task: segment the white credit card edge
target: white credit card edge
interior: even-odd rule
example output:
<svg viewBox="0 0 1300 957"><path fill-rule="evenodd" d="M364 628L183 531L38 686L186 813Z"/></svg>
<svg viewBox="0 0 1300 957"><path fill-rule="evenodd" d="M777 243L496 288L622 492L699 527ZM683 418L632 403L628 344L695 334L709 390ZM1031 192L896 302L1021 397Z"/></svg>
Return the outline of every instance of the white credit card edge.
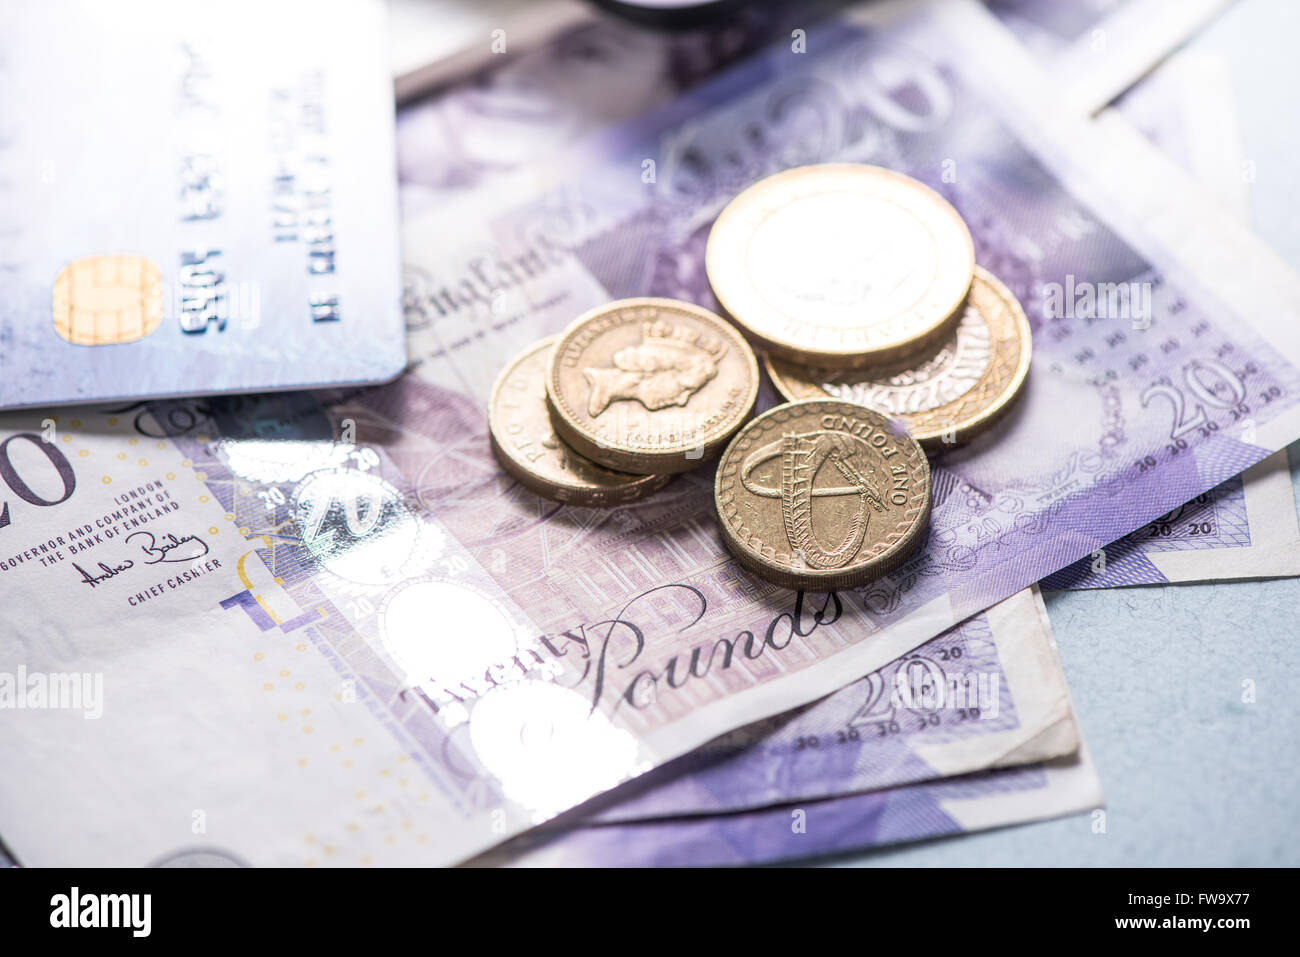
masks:
<svg viewBox="0 0 1300 957"><path fill-rule="evenodd" d="M393 56L395 101L400 107L431 93L443 86L474 73L488 65L495 56L512 54L537 47L553 36L581 23L595 21L599 14L592 5L574 0L534 0L526 8L500 17L487 10L478 14L482 33L475 40L443 53L417 67L407 67L410 56ZM390 4L389 30L394 32L413 26L394 15L394 5ZM505 43L505 53L493 53L494 32L499 30ZM432 28L430 19L424 23ZM394 46L390 35L390 50Z"/></svg>

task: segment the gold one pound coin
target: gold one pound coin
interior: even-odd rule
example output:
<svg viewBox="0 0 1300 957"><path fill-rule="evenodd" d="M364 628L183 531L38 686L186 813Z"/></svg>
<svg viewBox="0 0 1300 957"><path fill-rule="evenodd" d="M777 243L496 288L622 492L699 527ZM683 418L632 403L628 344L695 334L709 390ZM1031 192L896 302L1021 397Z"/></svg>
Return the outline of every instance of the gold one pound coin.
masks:
<svg viewBox="0 0 1300 957"><path fill-rule="evenodd" d="M972 282L975 249L968 229L958 212L935 191L908 176L870 165L837 163L802 167L775 174L747 188L728 204L712 227L706 250L706 270L714 293L728 315L772 353L799 363L832 367L860 367L918 352L944 333L955 320Z"/></svg>
<svg viewBox="0 0 1300 957"><path fill-rule="evenodd" d="M546 401L546 379L555 336L537 342L506 366L496 381L491 394L488 417L491 446L502 467L522 485L540 495L575 506L604 507L631 502L665 485L672 476L640 476L609 470L586 459L564 444L553 432Z"/></svg>
<svg viewBox="0 0 1300 957"><path fill-rule="evenodd" d="M713 457L749 416L757 397L759 374L754 352L735 328L711 312L689 303L657 298L637 298L613 302L582 315L561 334L552 353L546 387L552 421L559 437L582 455L610 469L643 475L674 473L692 469Z"/></svg>
<svg viewBox="0 0 1300 957"><path fill-rule="evenodd" d="M860 586L898 567L926 536L930 512L931 480L929 464L919 445L878 412L837 399L811 399L775 407L749 423L724 451L715 476L715 501L725 542L740 563L758 575L786 587L823 591Z"/></svg>

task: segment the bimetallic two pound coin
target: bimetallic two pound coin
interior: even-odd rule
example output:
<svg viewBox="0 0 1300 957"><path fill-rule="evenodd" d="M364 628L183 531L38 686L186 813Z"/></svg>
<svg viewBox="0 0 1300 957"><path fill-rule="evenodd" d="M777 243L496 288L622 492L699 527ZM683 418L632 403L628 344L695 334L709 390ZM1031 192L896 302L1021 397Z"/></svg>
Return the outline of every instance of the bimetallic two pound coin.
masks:
<svg viewBox="0 0 1300 957"><path fill-rule="evenodd" d="M826 591L860 586L898 567L925 537L930 516L931 480L929 464L919 445L879 413L851 403L830 399L811 399L775 407L749 423L723 452L715 477L715 499L725 543L743 565L761 577L787 587Z"/></svg>
<svg viewBox="0 0 1300 957"><path fill-rule="evenodd" d="M863 405L903 422L913 437L927 448L941 448L946 444L964 442L986 428L1010 408L1026 380L1032 351L1031 330L1022 307L1010 290L992 274L977 266L967 305L958 323L943 341L918 357L861 370L812 369L769 355L764 362L776 389L789 400L832 397Z"/></svg>
<svg viewBox="0 0 1300 957"><path fill-rule="evenodd" d="M555 336L539 341L508 364L496 380L489 403L489 432L492 449L502 467L525 487L542 496L576 506L601 507L629 503L667 484L671 475L645 476L612 471L592 462L565 445L553 432L546 399L546 382Z"/></svg>
<svg viewBox="0 0 1300 957"><path fill-rule="evenodd" d="M657 298L637 298L613 302L582 315L561 334L552 353L546 387L551 418L559 437L581 454L608 468L642 475L674 473L692 469L712 458L750 415L757 397L759 374L754 352L735 328L711 312L689 303Z"/></svg>
<svg viewBox="0 0 1300 957"><path fill-rule="evenodd" d="M958 212L934 190L907 176L877 167L858 164L827 164L795 168L769 177L747 188L728 204L712 227L706 250L706 270L715 295L729 316L772 353L796 362L833 367L859 367L916 353L944 334L959 314L973 278L974 250L970 232Z"/></svg>

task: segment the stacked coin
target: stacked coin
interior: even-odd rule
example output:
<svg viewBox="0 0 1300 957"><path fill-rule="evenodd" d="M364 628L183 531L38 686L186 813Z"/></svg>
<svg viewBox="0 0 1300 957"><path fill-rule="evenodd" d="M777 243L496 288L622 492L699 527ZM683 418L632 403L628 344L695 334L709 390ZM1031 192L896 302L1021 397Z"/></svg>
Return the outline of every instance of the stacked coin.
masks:
<svg viewBox="0 0 1300 957"><path fill-rule="evenodd" d="M712 312L691 304L667 299L642 298L618 301L581 315L560 335L551 358L546 387L552 421L559 436L580 453L609 468L640 475L670 474L690 470L713 458L751 414L758 394L759 374L755 354L737 330Z"/></svg>
<svg viewBox="0 0 1300 957"><path fill-rule="evenodd" d="M577 506L596 507L613 506L634 501L666 484L670 476L640 476L609 470L576 453L554 435L548 412L546 385L555 336L537 342L505 367L494 385L489 406L489 436L494 453L504 469L522 485L540 495Z"/></svg>
<svg viewBox="0 0 1300 957"><path fill-rule="evenodd" d="M966 441L1007 411L1026 379L1031 351L1030 326L1016 297L991 273L974 265L972 236L957 210L923 183L892 171L866 165L826 164L789 170L760 181L737 196L721 213L709 237L705 264L716 296L735 322L766 347L765 366L776 389L788 400L829 397L855 402L898 420L927 448Z"/></svg>
<svg viewBox="0 0 1300 957"><path fill-rule="evenodd" d="M752 412L759 386L758 362L750 346L734 327L716 315L693 304L666 299L642 298L613 302L582 315L558 336L538 342L506 367L494 387L489 412L489 430L493 448L503 467L525 486L538 493L573 505L600 506L627 503L663 486L674 475L711 461Z"/></svg>
<svg viewBox="0 0 1300 957"><path fill-rule="evenodd" d="M723 540L743 566L786 587L828 590L860 586L899 566L926 536L932 483L926 449L968 440L1007 411L1026 379L1031 349L1029 324L1013 294L993 275L975 265L972 237L957 210L917 180L878 167L828 163L777 173L743 191L722 211L709 237L704 264L715 295L731 322L690 303L650 298L621 300L589 311L556 337L539 342L507 366L493 392L489 418L492 445L504 468L531 490L574 505L624 504L661 487L673 476L721 455L713 487ZM758 395L758 366L746 337L762 346L768 375L787 401L747 423Z"/></svg>
<svg viewBox="0 0 1300 957"><path fill-rule="evenodd" d="M986 270L976 267L974 281L958 322L938 341L916 356L861 369L833 369L791 362L769 354L764 365L776 389L788 400L833 397L862 404L901 421L921 444L929 449L966 441L992 424L1009 409L1027 377L1031 350L1030 326L1019 303L1007 287Z"/></svg>
<svg viewBox="0 0 1300 957"><path fill-rule="evenodd" d="M716 297L731 318L771 353L789 361L838 368L862 368L916 354L944 337L966 299L973 278L974 248L968 228L956 210L929 187L907 176L873 166L836 163L792 169L763 179L733 198L714 223L706 249L706 270Z"/></svg>

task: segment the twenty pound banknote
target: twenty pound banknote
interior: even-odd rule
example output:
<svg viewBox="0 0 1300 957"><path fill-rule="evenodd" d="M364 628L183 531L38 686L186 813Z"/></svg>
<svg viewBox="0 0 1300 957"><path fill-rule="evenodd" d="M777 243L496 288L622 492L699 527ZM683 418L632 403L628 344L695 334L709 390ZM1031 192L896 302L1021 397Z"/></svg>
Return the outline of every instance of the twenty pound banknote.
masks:
<svg viewBox="0 0 1300 957"><path fill-rule="evenodd" d="M1036 588L1025 590L940 635L892 663L820 701L732 732L585 807L583 822L610 822L733 811L887 788L992 768L1027 764L1076 752L1079 734L1046 611Z"/></svg>
<svg viewBox="0 0 1300 957"><path fill-rule="evenodd" d="M714 866L767 863L873 849L899 843L945 837L1096 809L1103 800L1096 772L1086 747L1074 755L1036 764L821 800L771 806L733 814L641 820L608 825L536 829L476 859L475 864L496 866L573 867Z"/></svg>
<svg viewBox="0 0 1300 957"><path fill-rule="evenodd" d="M482 50L477 73L398 113L399 154L405 212L409 221L435 208L442 223L479 218L509 197L539 195L545 182L564 177L563 149L686 92L766 42L811 27L817 49L817 24L835 4L769 4L728 21L726 30L648 31L584 7L576 19L553 11L545 20L553 28L544 40L529 37L534 31L509 26L513 55L496 57ZM1300 532L1286 474L1285 456L1280 453L1050 577L1051 588L1085 588L1195 580L1300 574ZM1061 81L1096 91L1125 87L1183 39L1220 3L1179 4L1161 0L1107 0L1065 5L1026 0L1004 0L986 5L1038 61L1059 63L1064 55L1074 66L1056 72ZM1119 108L1169 157L1245 219L1244 155L1222 65L1180 52L1120 99ZM417 284L421 271L413 266L409 273ZM493 24L487 18L481 25L484 36Z"/></svg>
<svg viewBox="0 0 1300 957"><path fill-rule="evenodd" d="M1103 799L1095 768L1081 741L1045 609L1036 588L1022 592L944 634L882 670L820 702L729 735L613 794L479 857L476 864L522 866L670 866L762 863L875 848L900 842L946 836L1098 808Z"/></svg>
<svg viewBox="0 0 1300 957"><path fill-rule="evenodd" d="M1226 6L1231 0L1075 0L1065 3L1042 0L986 0L986 6L1029 50L1054 80L1063 108L1093 112L1107 105Z"/></svg>
<svg viewBox="0 0 1300 957"><path fill-rule="evenodd" d="M1092 588L1172 582L1300 575L1300 532L1288 454L1280 451L1215 489L1201 495L1044 580L1045 588ZM1219 54L1199 50L1178 52L1126 94L1113 107L1218 200L1226 211L1249 223L1251 167L1242 142L1228 65Z"/></svg>
<svg viewBox="0 0 1300 957"><path fill-rule="evenodd" d="M731 731L835 693L1052 573L1220 484L1300 435L1300 284L1238 224L1202 203L1183 175L1120 125L1087 126L1054 108L1037 68L977 6L938 2L894 22L844 19L810 30L803 53L784 44L690 91L672 105L583 146L570 183L515 203L437 209L406 225L410 373L380 389L7 418L1 442L0 581L8 608L0 681L0 832L23 863L449 863L463 860ZM937 456L931 536L900 571L864 589L836 594L798 594L757 581L729 559L711 517L710 475L691 472L637 505L602 512L542 502L502 476L490 456L483 408L502 361L586 308L620 295L674 295L711 305L700 262L711 219L734 192L773 169L830 159L879 163L914 175L941 191L970 222L979 261L1014 288L1033 324L1035 352L1026 392L1013 412L980 440ZM1010 687L1017 722L1068 729L1049 700L1032 706ZM900 793L849 798L849 819L878 807L932 807ZM933 649L977 648L983 671L1011 672L993 627L999 669L978 634ZM781 778L741 804L779 801ZM873 787L867 759L847 787Z"/></svg>

